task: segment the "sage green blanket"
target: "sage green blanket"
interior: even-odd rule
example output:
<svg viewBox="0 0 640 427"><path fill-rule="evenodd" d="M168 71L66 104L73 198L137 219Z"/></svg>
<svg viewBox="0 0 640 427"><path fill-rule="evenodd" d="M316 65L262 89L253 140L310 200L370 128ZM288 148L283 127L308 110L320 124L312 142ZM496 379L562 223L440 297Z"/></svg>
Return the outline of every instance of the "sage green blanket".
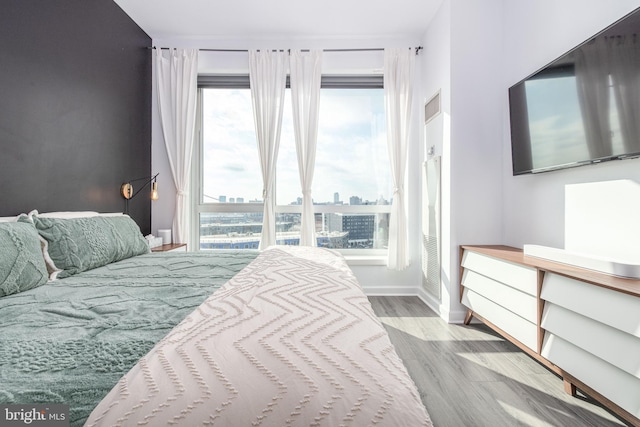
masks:
<svg viewBox="0 0 640 427"><path fill-rule="evenodd" d="M177 324L216 290L257 256L257 251L220 251L215 253L152 253L128 259L47 284L21 293L0 298L0 403L61 403L70 405L70 426L82 425L92 410L126 372Z"/></svg>

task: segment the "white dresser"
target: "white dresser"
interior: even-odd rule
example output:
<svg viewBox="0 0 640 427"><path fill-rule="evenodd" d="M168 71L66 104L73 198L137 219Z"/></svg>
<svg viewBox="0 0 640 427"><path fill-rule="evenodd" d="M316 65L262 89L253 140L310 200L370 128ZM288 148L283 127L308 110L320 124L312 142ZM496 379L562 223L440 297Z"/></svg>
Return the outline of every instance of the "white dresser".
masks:
<svg viewBox="0 0 640 427"><path fill-rule="evenodd" d="M609 399L634 416L640 419L640 298L564 276L548 272L544 278L541 297L545 302L541 325L545 332L541 355L571 375Z"/></svg>
<svg viewBox="0 0 640 427"><path fill-rule="evenodd" d="M537 272L535 268L501 259L478 251L466 250L462 253L462 286L461 290L462 302L472 312L483 317L485 321L491 322L493 326L520 342L533 351L537 350L538 323L537 314Z"/></svg>
<svg viewBox="0 0 640 427"><path fill-rule="evenodd" d="M504 246L461 246L461 301L468 309L466 324L475 316L540 362L563 377L566 391L574 395L578 388L632 424L640 427L640 280L619 278L584 269L524 256L521 250Z"/></svg>

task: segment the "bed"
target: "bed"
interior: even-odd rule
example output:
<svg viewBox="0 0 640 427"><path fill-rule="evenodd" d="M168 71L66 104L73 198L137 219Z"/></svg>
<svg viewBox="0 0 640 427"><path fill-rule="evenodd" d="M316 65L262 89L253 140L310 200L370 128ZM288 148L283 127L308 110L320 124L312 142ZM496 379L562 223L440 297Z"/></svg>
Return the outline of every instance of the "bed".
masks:
<svg viewBox="0 0 640 427"><path fill-rule="evenodd" d="M95 426L111 425L330 426L346 425L431 426L431 422L414 385L343 257L332 251L318 248L272 247L260 253L249 251L226 251L211 253L148 253L148 247L136 249L142 253L115 260L105 254L104 240L118 240L118 253L131 246L122 235L107 237L92 224L76 235L67 230L51 232L51 223L35 216L19 228L33 227L50 260L45 262L47 281L0 297L0 403L69 403L71 425ZM100 241L97 258L107 263L93 267L94 255L77 264L79 272L59 268L60 260L74 250L81 259L89 244L82 239ZM90 220L63 219L52 222L66 226L72 221L97 222L102 227L116 219ZM34 244L30 261L15 264L37 263ZM111 231L121 234L124 219ZM133 229L134 246L143 240ZM12 227L0 224L0 244L3 230ZM60 278L50 282L52 273Z"/></svg>

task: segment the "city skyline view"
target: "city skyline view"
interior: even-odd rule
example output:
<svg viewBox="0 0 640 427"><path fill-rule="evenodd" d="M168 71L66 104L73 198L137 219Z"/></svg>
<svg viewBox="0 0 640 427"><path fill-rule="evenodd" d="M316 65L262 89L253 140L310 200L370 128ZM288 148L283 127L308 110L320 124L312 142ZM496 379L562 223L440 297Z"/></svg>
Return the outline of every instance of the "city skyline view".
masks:
<svg viewBox="0 0 640 427"><path fill-rule="evenodd" d="M358 196L351 196L347 198L344 198L336 192L332 201L320 202L313 200L314 205L380 205L390 204L392 202L382 197L376 200L370 200L364 199ZM262 199L257 199L247 200L242 197L237 197L229 196L225 194L222 194L217 196L209 195L205 195L205 201L217 203L262 203ZM287 204L291 205L298 205L302 203L302 196L297 199ZM336 195L338 198L336 201Z"/></svg>
<svg viewBox="0 0 640 427"><path fill-rule="evenodd" d="M386 141L383 91L379 89L323 89L321 93L318 139L314 177L311 196L316 204L334 203L334 193L338 192L345 205L353 195L359 197L364 201L374 202L379 199L390 200L392 187ZM219 202L219 196L224 195L227 200L241 198L245 203L262 200L262 177L259 164L250 93L250 89L205 89L203 99L203 198L205 203ZM276 204L281 205L296 204L301 193L294 137L290 95L287 89L284 106L283 119L276 175Z"/></svg>
<svg viewBox="0 0 640 427"><path fill-rule="evenodd" d="M339 249L386 249L388 240L389 213L317 213L314 215L316 234L317 246ZM220 212L212 213L200 213L199 244L201 250L226 249L257 249L260 242L263 224L263 214L246 212L224 213ZM300 229L301 213L278 213L275 218L276 244L281 245L299 245L300 239Z"/></svg>

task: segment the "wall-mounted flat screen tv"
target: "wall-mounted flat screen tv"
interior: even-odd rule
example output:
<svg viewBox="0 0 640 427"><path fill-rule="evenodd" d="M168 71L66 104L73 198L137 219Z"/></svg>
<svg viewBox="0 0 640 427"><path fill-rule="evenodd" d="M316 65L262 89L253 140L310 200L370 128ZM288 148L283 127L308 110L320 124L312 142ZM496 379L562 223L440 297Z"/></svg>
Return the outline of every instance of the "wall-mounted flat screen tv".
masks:
<svg viewBox="0 0 640 427"><path fill-rule="evenodd" d="M513 175L541 172L613 160L640 156L640 8L509 89Z"/></svg>

